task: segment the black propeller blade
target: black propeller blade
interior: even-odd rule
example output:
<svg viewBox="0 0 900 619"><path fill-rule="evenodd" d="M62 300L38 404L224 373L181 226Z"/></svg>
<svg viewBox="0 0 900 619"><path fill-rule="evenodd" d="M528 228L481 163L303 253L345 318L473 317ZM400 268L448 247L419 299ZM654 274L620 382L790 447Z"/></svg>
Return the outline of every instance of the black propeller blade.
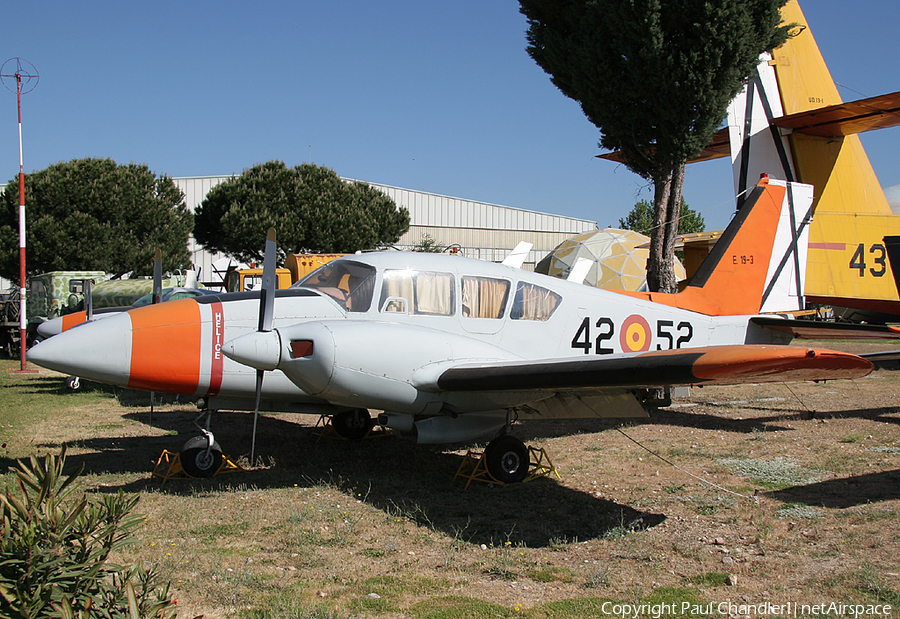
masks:
<svg viewBox="0 0 900 619"><path fill-rule="evenodd" d="M258 332L268 332L272 331L275 292L276 286L276 267L277 249L276 236L274 228L270 228L267 233L264 258L262 284L260 300L260 311L258 327ZM255 445L257 430L257 425L262 387L264 374L264 370L256 369L256 386L250 464L254 466L255 458Z"/></svg>

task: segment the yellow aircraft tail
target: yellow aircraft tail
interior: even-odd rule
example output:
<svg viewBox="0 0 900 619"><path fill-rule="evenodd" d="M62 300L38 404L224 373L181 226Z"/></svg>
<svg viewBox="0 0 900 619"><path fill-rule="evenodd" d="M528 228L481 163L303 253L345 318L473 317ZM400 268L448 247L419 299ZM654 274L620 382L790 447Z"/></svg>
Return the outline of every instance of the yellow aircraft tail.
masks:
<svg viewBox="0 0 900 619"><path fill-rule="evenodd" d="M738 202L760 173L815 186L814 219L810 227L809 250L805 291L807 301L852 309L843 316L873 319L876 314L900 314L900 297L890 268L883 236L900 234L900 216L893 214L857 133L900 124L900 92L849 103L843 103L807 22L796 0L790 0L781 10L785 22L796 24L790 39L771 55L764 55L746 90L729 105L728 128Z"/></svg>

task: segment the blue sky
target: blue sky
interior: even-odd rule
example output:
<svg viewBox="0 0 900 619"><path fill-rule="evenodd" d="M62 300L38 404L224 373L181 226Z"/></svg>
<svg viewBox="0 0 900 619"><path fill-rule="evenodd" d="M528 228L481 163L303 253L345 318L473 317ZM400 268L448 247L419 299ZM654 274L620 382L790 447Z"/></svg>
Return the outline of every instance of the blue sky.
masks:
<svg viewBox="0 0 900 619"><path fill-rule="evenodd" d="M563 96L524 51L526 22L514 0L428 2L419 0L206 2L157 0L151 3L30 0L7 10L0 48L0 62L16 56L29 60L41 74L37 87L23 98L24 167L27 172L79 157L109 157L120 163L144 163L157 174L196 176L238 173L257 163L278 158L292 166L309 160L352 178L597 221L601 227L618 224L638 199L651 197L649 185L620 165L596 159L599 131L585 119L577 103ZM853 90L841 89L844 101L900 90L896 67L900 54L900 4L894 0L807 0L801 4L835 80ZM731 171L727 160L689 166L685 189L687 202L706 217L708 230L725 227L733 208ZM19 167L15 93L0 89L0 180L14 179ZM863 134L863 140L882 185L900 184L900 165L895 154L900 128Z"/></svg>

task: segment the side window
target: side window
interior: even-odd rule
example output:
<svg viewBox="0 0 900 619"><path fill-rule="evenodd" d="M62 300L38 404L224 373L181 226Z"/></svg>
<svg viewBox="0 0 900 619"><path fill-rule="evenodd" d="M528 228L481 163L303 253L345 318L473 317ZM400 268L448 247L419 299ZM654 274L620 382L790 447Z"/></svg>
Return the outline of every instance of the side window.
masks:
<svg viewBox="0 0 900 619"><path fill-rule="evenodd" d="M416 273L415 280L415 314L441 315L448 316L453 314L453 276L447 273L429 272Z"/></svg>
<svg viewBox="0 0 900 619"><path fill-rule="evenodd" d="M523 282L519 282L510 315L511 319L520 320L547 321L553 313L561 300L561 296L543 287Z"/></svg>
<svg viewBox="0 0 900 619"><path fill-rule="evenodd" d="M382 312L409 313L413 296L413 280L411 271L401 270L387 270L384 272L381 299L379 305Z"/></svg>
<svg viewBox="0 0 900 619"><path fill-rule="evenodd" d="M452 275L445 273L402 270L387 270L384 274L380 304L381 312L415 313L421 315L452 315L454 306L453 293L454 281Z"/></svg>
<svg viewBox="0 0 900 619"><path fill-rule="evenodd" d="M462 280L462 309L464 317L479 318L503 318L509 291L510 283L506 280L482 277L464 276Z"/></svg>

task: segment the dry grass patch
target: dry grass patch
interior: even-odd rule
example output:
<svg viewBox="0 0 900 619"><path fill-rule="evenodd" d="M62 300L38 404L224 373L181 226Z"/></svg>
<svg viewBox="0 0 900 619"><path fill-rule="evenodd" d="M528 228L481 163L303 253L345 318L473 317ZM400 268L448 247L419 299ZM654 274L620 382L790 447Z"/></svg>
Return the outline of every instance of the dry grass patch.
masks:
<svg viewBox="0 0 900 619"><path fill-rule="evenodd" d="M616 424L598 421L536 422L516 426L516 435L546 449L562 476L506 487L473 486L465 491L451 482L466 446L434 447L388 438L358 442L316 441L313 416L263 415L258 446L267 465L209 480L160 482L149 479L152 465L163 449L176 450L194 433L195 408L170 402L155 410L151 427L146 398L93 386L78 394L65 391L61 377L50 373L12 378L1 364L0 427L4 432L0 464L69 444L69 461L86 464L87 482L96 492L132 491L141 497L136 511L147 516L134 545L120 559L158 564L177 592L182 617L275 619L369 617L596 617L603 602L770 600L777 603L861 600L895 600L900 587L896 558L900 553L900 383L894 373L885 370L854 383L798 384L695 389L691 397L624 429L629 436L681 468L718 486L712 487L663 462L615 431ZM213 418L213 431L228 456L247 459L252 418L250 414L221 412ZM734 575L734 585L722 584L722 575Z"/></svg>

